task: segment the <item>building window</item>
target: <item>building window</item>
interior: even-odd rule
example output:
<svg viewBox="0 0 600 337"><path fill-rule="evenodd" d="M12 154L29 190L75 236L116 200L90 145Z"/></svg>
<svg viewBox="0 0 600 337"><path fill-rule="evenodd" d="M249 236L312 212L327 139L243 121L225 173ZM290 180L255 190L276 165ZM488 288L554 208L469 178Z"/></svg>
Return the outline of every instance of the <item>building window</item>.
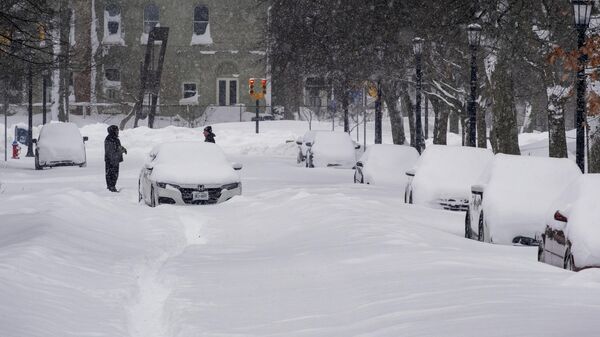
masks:
<svg viewBox="0 0 600 337"><path fill-rule="evenodd" d="M147 4L144 8L144 33L149 34L149 33L152 29L153 28L159 24L160 14L160 12L159 7L154 4Z"/></svg>
<svg viewBox="0 0 600 337"><path fill-rule="evenodd" d="M122 39L121 28L121 9L119 5L115 4L110 4L105 7L104 16L104 33L103 44L117 44L124 45L124 40Z"/></svg>
<svg viewBox="0 0 600 337"><path fill-rule="evenodd" d="M189 98L197 96L197 87L196 83L184 83L183 86L183 98Z"/></svg>
<svg viewBox="0 0 600 337"><path fill-rule="evenodd" d="M217 104L220 106L227 106L234 105L238 103L238 79L217 79Z"/></svg>
<svg viewBox="0 0 600 337"><path fill-rule="evenodd" d="M107 81L115 82L119 82L121 81L120 77L120 73L119 69L113 68L106 68L105 71L105 77Z"/></svg>
<svg viewBox="0 0 600 337"><path fill-rule="evenodd" d="M195 6L194 13L194 35L203 35L206 33L209 21L209 11L207 6L203 5Z"/></svg>

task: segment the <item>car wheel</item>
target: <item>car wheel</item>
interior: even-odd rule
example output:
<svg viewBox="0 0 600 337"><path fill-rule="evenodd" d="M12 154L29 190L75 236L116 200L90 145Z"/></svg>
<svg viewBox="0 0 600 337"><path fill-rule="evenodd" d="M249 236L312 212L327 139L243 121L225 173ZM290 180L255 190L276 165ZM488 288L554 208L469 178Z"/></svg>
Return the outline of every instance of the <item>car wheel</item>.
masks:
<svg viewBox="0 0 600 337"><path fill-rule="evenodd" d="M354 176L354 183L364 183L364 178L361 176L360 180L358 177L358 171L355 171Z"/></svg>
<svg viewBox="0 0 600 337"><path fill-rule="evenodd" d="M544 249L545 244L545 240L543 237L542 240L540 240L538 247L538 262L545 262L545 247Z"/></svg>
<svg viewBox="0 0 600 337"><path fill-rule="evenodd" d="M83 162L83 163L78 166L82 168L84 167L87 167L87 162Z"/></svg>
<svg viewBox="0 0 600 337"><path fill-rule="evenodd" d="M150 195L150 199L151 199L150 203L150 207L156 207L157 205L155 191L153 185L151 188Z"/></svg>
<svg viewBox="0 0 600 337"><path fill-rule="evenodd" d="M465 238L466 238L470 239L472 236L472 230L470 220L470 212L468 211L466 212L465 221Z"/></svg>
<svg viewBox="0 0 600 337"><path fill-rule="evenodd" d="M568 248L565 255L564 265L564 269L572 271L575 271L574 259L571 253L570 248Z"/></svg>
<svg viewBox="0 0 600 337"><path fill-rule="evenodd" d="M142 201L143 197L141 189L141 181L138 181L138 203L140 203Z"/></svg>
<svg viewBox="0 0 600 337"><path fill-rule="evenodd" d="M44 167L40 166L39 161L39 153L36 149L34 162L35 168L35 170L42 170L43 168Z"/></svg>
<svg viewBox="0 0 600 337"><path fill-rule="evenodd" d="M297 164L301 164L303 160L303 157L302 152L299 152L298 156L297 157Z"/></svg>
<svg viewBox="0 0 600 337"><path fill-rule="evenodd" d="M482 211L480 214L478 225L478 241L484 242L485 240L485 232L484 219L484 215Z"/></svg>
<svg viewBox="0 0 600 337"><path fill-rule="evenodd" d="M413 204L413 195L412 190L409 195L409 201L408 199L409 203L408 201L409 204Z"/></svg>

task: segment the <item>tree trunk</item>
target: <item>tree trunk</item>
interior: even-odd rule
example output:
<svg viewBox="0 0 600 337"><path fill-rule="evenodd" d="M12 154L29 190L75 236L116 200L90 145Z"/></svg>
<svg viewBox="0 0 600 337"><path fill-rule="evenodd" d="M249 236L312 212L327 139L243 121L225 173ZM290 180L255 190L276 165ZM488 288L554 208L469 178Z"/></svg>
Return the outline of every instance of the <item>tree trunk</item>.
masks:
<svg viewBox="0 0 600 337"><path fill-rule="evenodd" d="M434 136L433 143L439 145L446 145L447 143L448 122L449 112L449 108L442 103L438 100L432 99L432 103L434 111L436 117L434 129Z"/></svg>
<svg viewBox="0 0 600 337"><path fill-rule="evenodd" d="M459 116L457 112L455 111L451 111L449 115L449 132L457 134L459 134Z"/></svg>
<svg viewBox="0 0 600 337"><path fill-rule="evenodd" d="M518 141L518 134L517 119L514 96L514 85L510 62L502 55L498 57L498 62L492 77L492 82L493 86L492 91L494 105L493 108L493 129L494 143L498 146L494 149L498 153L513 154L518 155L520 152Z"/></svg>
<svg viewBox="0 0 600 337"><path fill-rule="evenodd" d="M590 129L590 135L589 139L590 147L590 154L588 160L589 165L588 166L588 173L600 173L600 129L598 125L596 125Z"/></svg>
<svg viewBox="0 0 600 337"><path fill-rule="evenodd" d="M568 158L565 128L564 107L567 99L562 92L553 91L549 88L548 93L548 105L547 109L548 113L549 147L549 156L556 158Z"/></svg>
<svg viewBox="0 0 600 337"><path fill-rule="evenodd" d="M487 148L487 127L485 118L486 116L485 104L482 106L478 106L477 113L477 120L476 124L477 132L477 146L480 148Z"/></svg>
<svg viewBox="0 0 600 337"><path fill-rule="evenodd" d="M348 109L349 103L349 91L345 90L342 97L343 117L344 128L344 132L348 133L350 132L349 117L349 113Z"/></svg>
<svg viewBox="0 0 600 337"><path fill-rule="evenodd" d="M403 85L401 96L401 106L405 113L405 115L408 115L409 124L410 140L410 146L415 146L416 138L415 128L414 107L410 98L407 87Z"/></svg>
<svg viewBox="0 0 600 337"><path fill-rule="evenodd" d="M395 90L392 90L388 87L385 88L386 95L384 96L384 100L387 106L391 124L392 132L393 143L395 144L402 145L406 143L404 128L403 118L402 113L398 108L398 103L399 97Z"/></svg>
<svg viewBox="0 0 600 337"><path fill-rule="evenodd" d="M60 69L59 92L59 116L58 114L59 121L64 122L68 121L68 108L70 76L69 66L70 40L69 42L70 30L70 16L71 12L67 0L62 0L60 4L59 19L59 27L61 39L61 55L59 59Z"/></svg>

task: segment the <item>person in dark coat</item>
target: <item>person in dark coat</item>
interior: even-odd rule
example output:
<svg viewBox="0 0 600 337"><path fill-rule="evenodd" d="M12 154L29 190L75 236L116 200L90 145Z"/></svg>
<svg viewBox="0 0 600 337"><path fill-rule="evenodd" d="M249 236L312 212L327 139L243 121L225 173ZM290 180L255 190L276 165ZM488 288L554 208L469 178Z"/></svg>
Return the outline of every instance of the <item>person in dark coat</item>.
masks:
<svg viewBox="0 0 600 337"><path fill-rule="evenodd" d="M216 135L212 132L212 127L210 126L206 126L204 129L205 142L215 143L215 139Z"/></svg>
<svg viewBox="0 0 600 337"><path fill-rule="evenodd" d="M119 174L119 166L123 159L123 154L127 154L127 150L121 145L119 138L119 129L116 125L112 125L107 128L108 134L104 141L105 149L105 172L107 188L110 192L117 192L116 185Z"/></svg>

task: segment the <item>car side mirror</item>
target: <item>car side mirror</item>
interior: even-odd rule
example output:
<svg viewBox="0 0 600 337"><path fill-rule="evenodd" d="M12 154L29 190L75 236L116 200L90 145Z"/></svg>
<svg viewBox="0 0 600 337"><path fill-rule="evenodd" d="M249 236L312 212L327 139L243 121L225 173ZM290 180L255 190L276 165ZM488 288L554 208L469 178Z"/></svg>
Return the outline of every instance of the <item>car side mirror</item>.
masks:
<svg viewBox="0 0 600 337"><path fill-rule="evenodd" d="M409 169L411 170L407 170L405 173L406 175L410 177L414 177L416 173L415 169Z"/></svg>
<svg viewBox="0 0 600 337"><path fill-rule="evenodd" d="M359 167L363 168L363 163L359 161L359 162L356 163L356 166Z"/></svg>
<svg viewBox="0 0 600 337"><path fill-rule="evenodd" d="M34 144L37 144L37 139L32 139L32 143Z"/></svg>
<svg viewBox="0 0 600 337"><path fill-rule="evenodd" d="M241 170L243 167L244 166L240 163L233 163L232 166L233 169L237 171Z"/></svg>
<svg viewBox="0 0 600 337"><path fill-rule="evenodd" d="M308 142L304 144L308 147L312 147L313 144L310 142Z"/></svg>
<svg viewBox="0 0 600 337"><path fill-rule="evenodd" d="M355 147L356 151L357 150L361 148L361 145L360 144L356 144Z"/></svg>
<svg viewBox="0 0 600 337"><path fill-rule="evenodd" d="M88 136L84 136L83 139L84 142L87 142L89 140Z"/></svg>
<svg viewBox="0 0 600 337"><path fill-rule="evenodd" d="M296 139L296 144L300 146L303 144L303 139L299 137L299 138Z"/></svg>

